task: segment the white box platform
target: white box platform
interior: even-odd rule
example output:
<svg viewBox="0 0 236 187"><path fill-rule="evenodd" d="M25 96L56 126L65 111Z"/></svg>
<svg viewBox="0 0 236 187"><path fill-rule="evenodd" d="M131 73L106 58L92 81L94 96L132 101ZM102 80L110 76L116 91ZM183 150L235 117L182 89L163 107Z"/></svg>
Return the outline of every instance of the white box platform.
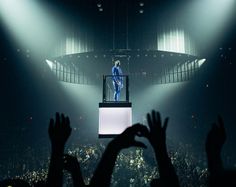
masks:
<svg viewBox="0 0 236 187"><path fill-rule="evenodd" d="M127 103L125 102L123 103L116 102L112 103L99 103L99 133L98 131L99 137L113 137L117 135L122 133L126 128L132 125L132 108L131 103Z"/></svg>

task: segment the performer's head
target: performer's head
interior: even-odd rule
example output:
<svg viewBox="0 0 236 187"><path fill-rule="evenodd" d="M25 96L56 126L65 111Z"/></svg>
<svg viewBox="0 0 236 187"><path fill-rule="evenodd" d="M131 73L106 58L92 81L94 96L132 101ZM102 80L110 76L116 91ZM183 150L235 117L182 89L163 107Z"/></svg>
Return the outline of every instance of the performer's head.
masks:
<svg viewBox="0 0 236 187"><path fill-rule="evenodd" d="M115 62L115 66L118 66L116 67L120 66L120 61L119 60L115 60L114 64Z"/></svg>

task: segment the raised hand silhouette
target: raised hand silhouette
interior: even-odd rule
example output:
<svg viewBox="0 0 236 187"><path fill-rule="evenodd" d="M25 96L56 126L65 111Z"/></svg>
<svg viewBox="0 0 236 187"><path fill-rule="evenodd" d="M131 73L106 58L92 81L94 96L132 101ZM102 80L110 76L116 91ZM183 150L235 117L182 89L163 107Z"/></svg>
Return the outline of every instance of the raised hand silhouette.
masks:
<svg viewBox="0 0 236 187"><path fill-rule="evenodd" d="M236 185L236 171L232 169L226 169L224 168L221 156L221 152L224 144L226 140L226 133L223 120L219 115L218 117L218 122L213 124L209 132L208 132L205 144L206 154L207 152L208 169L209 173L208 182L208 186L213 187L227 186L228 187L235 187Z"/></svg>
<svg viewBox="0 0 236 187"><path fill-rule="evenodd" d="M56 113L56 118L55 122L53 118L52 120L51 118L49 126L48 131L52 146L59 146L64 147L65 144L71 133L70 121L69 118L64 116L64 114L59 115L59 113Z"/></svg>
<svg viewBox="0 0 236 187"><path fill-rule="evenodd" d="M66 154L65 154L63 159L64 161L64 169L68 171L70 173L71 173L73 181L74 187L76 187L85 186L85 185L82 175L80 168L80 165L76 157Z"/></svg>
<svg viewBox="0 0 236 187"><path fill-rule="evenodd" d="M98 165L91 180L90 186L101 186L103 187L110 186L111 177L115 163L117 156L122 149L132 147L132 146L137 147L146 148L146 145L141 142L135 140L135 136L143 137L147 137L148 133L148 129L144 126L140 124L136 124L132 126L127 128L124 132L116 137L108 144Z"/></svg>
<svg viewBox="0 0 236 187"><path fill-rule="evenodd" d="M49 137L51 141L52 149L50 162L48 174L47 183L48 186L61 187L63 183L63 172L62 174L63 166L63 158L64 148L65 144L71 133L70 121L69 118L64 116L64 114L59 115L59 113L56 113L56 120L52 119L50 121L49 127L48 129Z"/></svg>
<svg viewBox="0 0 236 187"><path fill-rule="evenodd" d="M218 117L218 125L217 123L213 123L211 130L209 131L207 136L205 145L206 151L209 156L213 156L217 154L218 155L220 154L223 146L226 140L226 134L224 124L222 119L219 115Z"/></svg>
<svg viewBox="0 0 236 187"><path fill-rule="evenodd" d="M170 118L165 118L163 126L162 127L162 122L161 117L159 112L153 111L152 110L152 115L148 113L147 115L147 119L149 128L149 134L148 138L155 151L155 152L160 153L156 156L159 156L159 154L167 153L166 144L166 131L169 119Z"/></svg>
<svg viewBox="0 0 236 187"><path fill-rule="evenodd" d="M221 117L219 115L218 117L218 123L213 123L212 127L208 133L207 136L205 144L206 153L207 153L208 166L208 170L210 174L210 181L214 181L215 179L212 178L217 178L222 173L223 169L223 165L221 157L221 151L226 139L226 134L223 121Z"/></svg>
<svg viewBox="0 0 236 187"><path fill-rule="evenodd" d="M134 147L132 146L137 147L146 148L146 146L144 143L135 140L135 136L143 137L147 137L148 135L148 129L144 126L140 124L136 124L132 126L127 128L123 133L119 135L115 138L112 140L110 144L112 144L114 148L116 148L120 150L125 148Z"/></svg>
<svg viewBox="0 0 236 187"><path fill-rule="evenodd" d="M166 141L166 131L169 119L170 118L165 118L163 126L162 123L161 117L160 113L153 110L151 115L149 112L147 115L147 119L149 128L149 132L147 137L154 150L156 157L159 171L160 177L159 179L154 179L151 184L151 186L157 186L174 187L178 187L179 185L178 177L177 176L174 168L169 157L167 152Z"/></svg>

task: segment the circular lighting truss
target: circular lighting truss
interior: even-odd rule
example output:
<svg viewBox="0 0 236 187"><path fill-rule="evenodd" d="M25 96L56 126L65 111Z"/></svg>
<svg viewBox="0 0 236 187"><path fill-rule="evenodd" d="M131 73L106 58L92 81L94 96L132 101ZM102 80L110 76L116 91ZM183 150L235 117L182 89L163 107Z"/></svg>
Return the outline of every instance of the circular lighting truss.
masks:
<svg viewBox="0 0 236 187"><path fill-rule="evenodd" d="M49 59L47 62L50 68L55 74L57 78L61 81L78 84L101 84L103 75L107 75L111 74L111 69L113 65L113 61L119 59L121 62L121 66L124 74L129 76L130 80L134 80L136 79L145 83L162 84L187 81L195 77L201 66L204 62L204 60L196 56L187 54L154 50L126 50L118 49L116 50L109 50L80 53L65 55Z"/></svg>

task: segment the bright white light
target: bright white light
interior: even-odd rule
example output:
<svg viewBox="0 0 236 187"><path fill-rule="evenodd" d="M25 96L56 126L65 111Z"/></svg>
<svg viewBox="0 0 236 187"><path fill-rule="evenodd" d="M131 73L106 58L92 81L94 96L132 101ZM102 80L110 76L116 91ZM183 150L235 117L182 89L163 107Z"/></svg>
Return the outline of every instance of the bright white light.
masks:
<svg viewBox="0 0 236 187"><path fill-rule="evenodd" d="M203 65L205 63L206 59L201 59L197 61L199 62L198 63L199 67Z"/></svg>
<svg viewBox="0 0 236 187"><path fill-rule="evenodd" d="M158 35L157 42L158 50L163 51L173 52L180 53L184 53L194 55L196 55L195 52L193 43L183 29L179 29L177 28L175 29L169 29L165 30L161 33ZM191 44L188 48L184 45L187 43Z"/></svg>
<svg viewBox="0 0 236 187"><path fill-rule="evenodd" d="M28 0L0 0L0 18L10 36L24 48L29 49L38 53L42 52L44 50L50 49L51 45L56 38L57 34L61 30L56 22L52 17L51 13L47 8L42 6L38 1Z"/></svg>
<svg viewBox="0 0 236 187"><path fill-rule="evenodd" d="M184 89L188 82L179 82L177 83L163 84L153 85L151 86L146 89L140 90L140 92L136 94L134 98L130 98L134 101L136 101L133 107L133 111L134 111L136 115L138 112L139 116L135 115L133 115L133 124L136 123L140 122L140 117L143 112L144 117L146 117L146 112L151 110L152 109L157 109L161 111L166 107L167 103L169 103L172 98L175 98L175 95L179 92ZM138 107L141 106L143 107Z"/></svg>
<svg viewBox="0 0 236 187"><path fill-rule="evenodd" d="M170 29L165 29L160 33L159 34L157 38L157 49L161 51L166 51L171 52L188 54L193 55L197 55L197 53L195 45L192 38L190 37L188 33L187 33L182 29L177 28L174 28Z"/></svg>
<svg viewBox="0 0 236 187"><path fill-rule="evenodd" d="M53 65L54 63L51 61L47 59L46 58L46 62L52 71Z"/></svg>
<svg viewBox="0 0 236 187"><path fill-rule="evenodd" d="M66 39L64 39L64 37L59 41L55 51L56 51L54 55L55 56L67 55L71 54L80 53L89 52L94 50L93 43L92 41L91 43L91 38L82 36L79 31L76 32L72 31L74 32L67 33Z"/></svg>
<svg viewBox="0 0 236 187"><path fill-rule="evenodd" d="M83 110L88 112L88 113L93 110L94 110L97 115L98 113L97 108L98 110L98 104L102 97L102 91L97 88L97 87L89 85L72 84L70 83L64 82L60 82L60 84L65 91L65 92L68 96L72 100L74 105L77 107L78 107L79 112L83 107Z"/></svg>
<svg viewBox="0 0 236 187"><path fill-rule="evenodd" d="M99 134L102 135L110 135L119 134L123 132L126 128L132 125L132 108L130 107L102 107L100 108L99 109Z"/></svg>
<svg viewBox="0 0 236 187"><path fill-rule="evenodd" d="M197 38L196 39L200 41L206 50L212 46L215 46L217 41L223 36L225 35L227 30L230 26L232 24L232 20L235 16L236 0L197 0L195 1L189 1L185 7L181 6L178 11L178 15L174 14L174 16L179 18L181 20L185 20L189 27Z"/></svg>

